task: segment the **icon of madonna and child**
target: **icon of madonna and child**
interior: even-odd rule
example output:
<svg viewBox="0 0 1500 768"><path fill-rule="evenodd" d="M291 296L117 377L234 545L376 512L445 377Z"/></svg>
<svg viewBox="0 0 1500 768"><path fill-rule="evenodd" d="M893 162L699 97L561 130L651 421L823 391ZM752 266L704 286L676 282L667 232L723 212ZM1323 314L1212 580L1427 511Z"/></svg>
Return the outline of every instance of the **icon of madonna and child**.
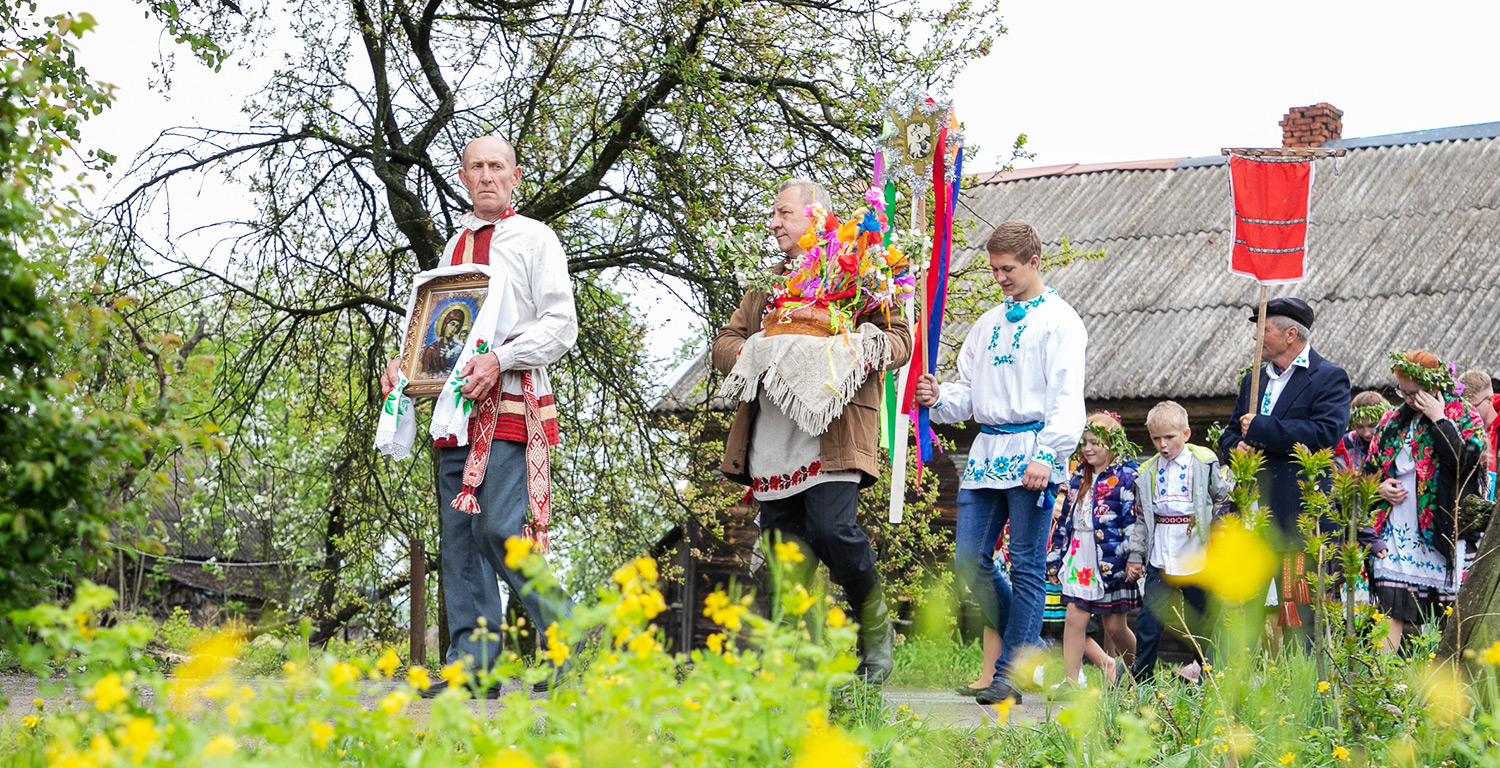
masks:
<svg viewBox="0 0 1500 768"><path fill-rule="evenodd" d="M445 379L454 367L464 348L477 311L484 296L450 295L440 299L430 316L430 321L424 337L424 345L420 357L420 375L425 378Z"/></svg>

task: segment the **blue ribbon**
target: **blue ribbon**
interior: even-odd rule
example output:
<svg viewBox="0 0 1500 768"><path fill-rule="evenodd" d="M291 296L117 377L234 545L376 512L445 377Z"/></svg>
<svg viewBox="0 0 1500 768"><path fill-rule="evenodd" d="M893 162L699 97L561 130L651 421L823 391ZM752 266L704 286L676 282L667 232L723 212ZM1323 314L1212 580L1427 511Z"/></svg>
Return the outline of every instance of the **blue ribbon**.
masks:
<svg viewBox="0 0 1500 768"><path fill-rule="evenodd" d="M980 433L993 435L1000 434L1016 434L1041 431L1045 425L1042 421L1011 424L980 424Z"/></svg>
<svg viewBox="0 0 1500 768"><path fill-rule="evenodd" d="M928 278L938 280L927 326L928 335L926 349L928 360L927 370L934 373L937 367L942 320L944 313L951 252L953 221L957 200L961 189L963 154L963 148L959 147L956 153L954 167L954 180L945 199L940 204L947 206L947 230L942 233L934 233L934 237L941 237L941 247L938 274ZM929 409L925 406L918 408L918 441L922 462L933 461L933 448L931 434Z"/></svg>

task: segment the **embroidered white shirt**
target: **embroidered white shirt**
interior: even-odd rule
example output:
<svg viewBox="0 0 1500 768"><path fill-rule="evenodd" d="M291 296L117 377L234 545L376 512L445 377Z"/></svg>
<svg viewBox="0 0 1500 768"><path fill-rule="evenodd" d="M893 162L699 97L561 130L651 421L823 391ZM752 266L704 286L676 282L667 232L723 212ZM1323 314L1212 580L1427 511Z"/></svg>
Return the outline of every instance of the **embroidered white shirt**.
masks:
<svg viewBox="0 0 1500 768"><path fill-rule="evenodd" d="M556 234L545 223L520 215L515 215L495 222L489 245L489 265L507 272L518 317L507 340L497 340L494 351L500 366L502 392L515 395L522 394L522 371L531 369L537 397L552 393L552 388L545 367L561 358L573 345L577 338L578 326L567 258ZM491 224L467 211L458 221L461 228L445 245L441 265L451 264L455 249L467 231L479 230Z"/></svg>
<svg viewBox="0 0 1500 768"><path fill-rule="evenodd" d="M1172 460L1164 461L1159 458L1156 462L1152 512L1156 517L1149 564L1172 576L1190 575L1201 570L1201 557L1192 544L1189 525L1182 523L1163 524L1162 517L1192 517L1192 454L1185 446Z"/></svg>
<svg viewBox="0 0 1500 768"><path fill-rule="evenodd" d="M1309 363L1308 354L1311 346L1304 346L1303 350L1285 370L1278 371L1273 363L1267 363L1266 370L1268 379L1265 391L1262 397L1260 415L1270 415L1274 409L1291 376L1293 369L1299 367L1307 370Z"/></svg>
<svg viewBox="0 0 1500 768"><path fill-rule="evenodd" d="M1010 434L980 434L972 444L959 486L964 489L1018 487L1028 464L1034 460L1052 466L1051 483L1062 483L1068 479L1066 463L1087 423L1084 402L1084 369L1087 333L1079 314L1050 287L1032 300L1018 304L1006 302L984 313L971 327L958 356L956 380L942 383L938 403L929 412L934 423L958 423L972 418L981 425L1009 425L1042 422L1041 431ZM1024 308L1024 316L1011 320L1006 313L1019 314L1017 307Z"/></svg>

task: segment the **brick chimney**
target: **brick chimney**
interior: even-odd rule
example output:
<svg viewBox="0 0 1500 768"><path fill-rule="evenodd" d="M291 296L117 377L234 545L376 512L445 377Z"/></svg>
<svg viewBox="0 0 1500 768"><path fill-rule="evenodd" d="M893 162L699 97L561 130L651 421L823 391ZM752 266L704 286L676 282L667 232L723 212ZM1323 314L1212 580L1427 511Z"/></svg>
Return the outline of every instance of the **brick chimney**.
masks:
<svg viewBox="0 0 1500 768"><path fill-rule="evenodd" d="M1283 129L1283 147L1321 147L1328 141L1341 138L1343 112L1330 104L1325 102L1313 105L1291 108L1279 124Z"/></svg>

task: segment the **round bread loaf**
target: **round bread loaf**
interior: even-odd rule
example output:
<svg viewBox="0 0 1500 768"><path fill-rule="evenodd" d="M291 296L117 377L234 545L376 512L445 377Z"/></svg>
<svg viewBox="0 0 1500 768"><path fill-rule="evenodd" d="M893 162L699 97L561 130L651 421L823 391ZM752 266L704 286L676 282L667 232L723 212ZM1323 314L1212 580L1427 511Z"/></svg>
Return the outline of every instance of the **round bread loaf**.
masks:
<svg viewBox="0 0 1500 768"><path fill-rule="evenodd" d="M768 313L763 320L763 329L767 337L788 334L827 337L833 336L830 311L825 307L811 306L777 308Z"/></svg>

